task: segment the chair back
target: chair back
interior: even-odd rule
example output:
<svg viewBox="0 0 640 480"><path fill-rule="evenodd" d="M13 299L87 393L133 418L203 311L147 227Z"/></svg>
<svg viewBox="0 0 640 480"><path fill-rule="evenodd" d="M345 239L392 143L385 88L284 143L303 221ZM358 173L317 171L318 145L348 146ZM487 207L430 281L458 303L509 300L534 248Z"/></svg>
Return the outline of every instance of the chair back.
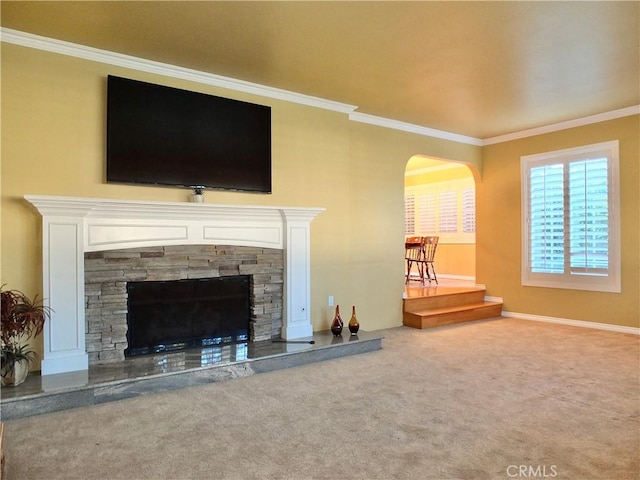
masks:
<svg viewBox="0 0 640 480"><path fill-rule="evenodd" d="M424 258L426 262L433 262L434 259L439 238L438 236L428 236L423 238Z"/></svg>
<svg viewBox="0 0 640 480"><path fill-rule="evenodd" d="M405 259L415 261L422 261L423 259L422 252L423 254L423 237L416 236L414 237L408 237L405 241Z"/></svg>

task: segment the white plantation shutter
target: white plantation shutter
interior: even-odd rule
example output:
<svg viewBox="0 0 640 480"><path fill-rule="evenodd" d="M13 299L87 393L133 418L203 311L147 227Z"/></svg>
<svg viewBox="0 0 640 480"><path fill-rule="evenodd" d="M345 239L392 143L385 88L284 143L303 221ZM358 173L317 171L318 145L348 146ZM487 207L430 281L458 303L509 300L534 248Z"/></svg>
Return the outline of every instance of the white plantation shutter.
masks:
<svg viewBox="0 0 640 480"><path fill-rule="evenodd" d="M531 243L530 254L530 264L533 272L559 273L564 272L564 191L563 164L532 168L530 172L530 239Z"/></svg>
<svg viewBox="0 0 640 480"><path fill-rule="evenodd" d="M465 178L405 187L405 235L427 236L432 235L439 236L439 244L468 244L475 243L475 186L473 178Z"/></svg>
<svg viewBox="0 0 640 480"><path fill-rule="evenodd" d="M405 195L405 200L404 204L405 210L405 235L415 235L415 199L414 195Z"/></svg>
<svg viewBox="0 0 640 480"><path fill-rule="evenodd" d="M462 227L464 233L475 233L475 212L476 208L475 201L475 188L466 188L462 190Z"/></svg>
<svg viewBox="0 0 640 480"><path fill-rule="evenodd" d="M573 271L591 272L606 273L608 266L608 197L607 158L601 158L587 161L573 162L569 164L569 174L570 244L570 266Z"/></svg>
<svg viewBox="0 0 640 480"><path fill-rule="evenodd" d="M522 157L523 185L523 203L525 223L523 227L523 260L522 281L524 285L620 292L620 270L618 168L618 142L614 141L579 148Z"/></svg>
<svg viewBox="0 0 640 480"><path fill-rule="evenodd" d="M439 233L456 233L458 230L458 210L457 193L454 191L446 191L444 192L440 192L439 197Z"/></svg>
<svg viewBox="0 0 640 480"><path fill-rule="evenodd" d="M421 193L418 197L418 208L419 212L418 225L418 231L426 235L434 235L437 233L436 212L436 195L433 193Z"/></svg>

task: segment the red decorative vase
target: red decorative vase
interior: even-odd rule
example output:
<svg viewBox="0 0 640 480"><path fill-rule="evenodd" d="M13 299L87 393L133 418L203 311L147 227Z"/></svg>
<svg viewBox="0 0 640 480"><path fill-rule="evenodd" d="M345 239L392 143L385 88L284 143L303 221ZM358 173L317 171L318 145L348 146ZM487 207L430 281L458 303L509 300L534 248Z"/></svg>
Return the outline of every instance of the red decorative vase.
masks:
<svg viewBox="0 0 640 480"><path fill-rule="evenodd" d="M337 305L336 308L336 313L331 325L331 332L332 332L334 336L340 336L343 328L343 322L340 315L339 309L339 305Z"/></svg>

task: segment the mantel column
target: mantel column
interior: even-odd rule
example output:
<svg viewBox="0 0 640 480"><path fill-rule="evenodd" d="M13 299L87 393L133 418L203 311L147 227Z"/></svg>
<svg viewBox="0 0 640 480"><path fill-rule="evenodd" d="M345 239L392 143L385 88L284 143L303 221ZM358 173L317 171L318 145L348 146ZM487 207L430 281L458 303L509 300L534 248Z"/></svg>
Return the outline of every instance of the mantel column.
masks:
<svg viewBox="0 0 640 480"><path fill-rule="evenodd" d="M83 244L84 240L84 218L70 216L43 216L43 289L44 303L52 308L51 318L45 323L44 334L44 352L41 368L42 375L61 373L88 369L88 356L85 347L84 268Z"/></svg>
<svg viewBox="0 0 640 480"><path fill-rule="evenodd" d="M310 312L310 223L319 212L318 210L283 209L282 212L285 231L285 267L286 273L284 283L284 320L281 336L285 339L291 339L309 337L313 335Z"/></svg>

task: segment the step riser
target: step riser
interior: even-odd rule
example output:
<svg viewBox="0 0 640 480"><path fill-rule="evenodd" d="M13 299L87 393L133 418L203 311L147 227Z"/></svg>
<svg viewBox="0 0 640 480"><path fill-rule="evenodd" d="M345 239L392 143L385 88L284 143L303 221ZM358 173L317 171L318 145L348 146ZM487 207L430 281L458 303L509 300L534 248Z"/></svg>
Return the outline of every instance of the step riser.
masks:
<svg viewBox="0 0 640 480"><path fill-rule="evenodd" d="M465 305L483 302L486 291L484 290L479 290L447 295L439 295L407 299L404 300L404 311L418 311L427 309L431 309L447 307L452 307L458 305Z"/></svg>
<svg viewBox="0 0 640 480"><path fill-rule="evenodd" d="M492 304L476 308L429 315L419 315L409 312L405 312L403 316L403 324L410 327L422 329L431 328L447 325L485 319L499 317L502 311L502 304Z"/></svg>

